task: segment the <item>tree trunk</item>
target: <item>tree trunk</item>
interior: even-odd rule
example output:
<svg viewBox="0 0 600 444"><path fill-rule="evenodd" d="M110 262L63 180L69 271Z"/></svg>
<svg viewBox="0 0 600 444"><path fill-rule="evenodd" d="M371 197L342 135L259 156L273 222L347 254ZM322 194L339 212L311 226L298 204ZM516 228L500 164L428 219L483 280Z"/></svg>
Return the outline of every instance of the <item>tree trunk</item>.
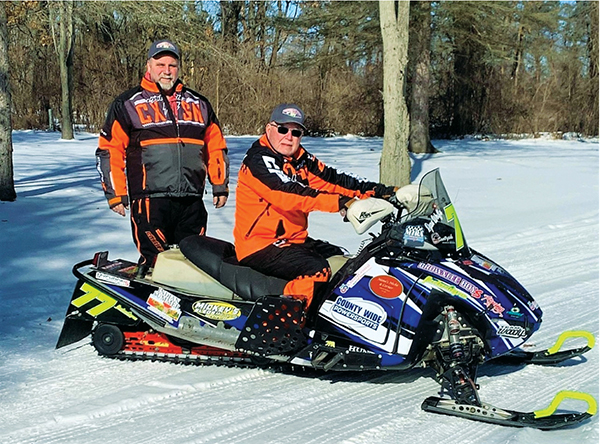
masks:
<svg viewBox="0 0 600 444"><path fill-rule="evenodd" d="M380 164L380 182L390 185L402 186L410 183L410 174L411 168L410 159L408 155L409 117L405 100L406 74L408 55L409 1L393 1L379 0L380 22L383 44L383 91L384 113L384 134L383 147Z"/></svg>
<svg viewBox="0 0 600 444"><path fill-rule="evenodd" d="M410 47L412 70L412 84L411 93L409 150L414 153L434 153L439 152L431 145L429 130L429 100L430 66L431 18L431 1L410 1L410 20L411 24Z"/></svg>
<svg viewBox="0 0 600 444"><path fill-rule="evenodd" d="M58 55L61 89L61 138L68 140L73 140L72 103L73 51L74 44L73 19L72 15L73 9L73 1L64 0L56 2L56 6L52 2L48 5L49 11L50 26L53 38L55 51ZM54 13L54 8L58 8L58 18ZM58 43L56 37L56 28L58 25Z"/></svg>
<svg viewBox="0 0 600 444"><path fill-rule="evenodd" d="M13 152L12 143L11 104L11 98L9 80L8 37L7 21L6 16L5 6L2 2L0 5L0 201L13 201L17 198L14 186L12 152Z"/></svg>

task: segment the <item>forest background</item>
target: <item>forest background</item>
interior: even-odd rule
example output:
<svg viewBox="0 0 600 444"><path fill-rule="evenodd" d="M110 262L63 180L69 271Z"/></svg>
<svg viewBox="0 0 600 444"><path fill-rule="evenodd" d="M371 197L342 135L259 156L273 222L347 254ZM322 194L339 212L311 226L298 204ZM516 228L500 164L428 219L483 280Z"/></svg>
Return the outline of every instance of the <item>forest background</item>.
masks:
<svg viewBox="0 0 600 444"><path fill-rule="evenodd" d="M12 125L14 129L54 129L61 112L60 38L59 28L69 19L72 27L67 44L67 64L72 73L70 86L73 123L83 130L99 131L111 101L122 92L138 84L144 73L148 47L154 39L169 38L182 49L182 80L210 100L227 135L260 133L272 107L281 102L295 102L305 110L311 135L353 134L369 136L383 136L382 45L378 1L278 1L176 1L124 2L84 1L3 1L8 25L9 78L12 97ZM429 126L432 138L456 137L471 134L503 135L576 132L585 135L598 135L598 1L433 1L411 2L406 98L409 111L419 93L427 99ZM427 83L419 81L418 62L427 54Z"/></svg>

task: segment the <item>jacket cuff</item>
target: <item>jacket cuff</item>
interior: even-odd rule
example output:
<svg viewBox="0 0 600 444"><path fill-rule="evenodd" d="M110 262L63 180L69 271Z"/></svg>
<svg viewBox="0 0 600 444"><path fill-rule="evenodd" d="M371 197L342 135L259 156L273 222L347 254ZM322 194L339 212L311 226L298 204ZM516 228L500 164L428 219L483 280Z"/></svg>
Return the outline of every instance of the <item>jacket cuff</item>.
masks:
<svg viewBox="0 0 600 444"><path fill-rule="evenodd" d="M130 206L129 205L129 201L128 196L117 196L112 198L108 199L108 203L110 208L114 208L116 206L120 204L122 204L126 207Z"/></svg>
<svg viewBox="0 0 600 444"><path fill-rule="evenodd" d="M227 185L213 185L212 189L213 191L213 196L228 196L229 194L229 190Z"/></svg>

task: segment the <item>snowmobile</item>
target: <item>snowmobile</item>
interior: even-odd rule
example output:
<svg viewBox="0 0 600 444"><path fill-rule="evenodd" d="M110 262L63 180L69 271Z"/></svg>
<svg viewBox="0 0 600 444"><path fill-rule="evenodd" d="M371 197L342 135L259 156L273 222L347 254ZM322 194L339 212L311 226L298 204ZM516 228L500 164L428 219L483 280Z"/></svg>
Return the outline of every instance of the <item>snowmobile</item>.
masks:
<svg viewBox="0 0 600 444"><path fill-rule="evenodd" d="M152 272L140 278L137 264L123 259L108 260L108 252L97 252L93 259L76 264L72 271L78 279L56 347L61 348L90 336L99 355L121 359L166 361L189 364L213 364L237 366L284 366L325 371L405 371L417 367L432 367L441 386L440 397L427 397L421 407L426 411L508 426L552 429L575 425L592 417L597 412L597 401L588 393L560 391L546 409L528 412L501 409L481 401L476 383L478 366L489 361L513 364L554 364L582 355L594 346L594 335L585 331L563 333L552 348L534 352L521 347L542 324L542 310L527 290L501 266L468 246L455 210L437 169L426 174L419 183L402 187L388 200L370 198L354 202L345 217L361 235L380 221L381 234L372 234L356 254L329 258L333 277L315 297L309 310L305 311L301 301L281 295L286 282L238 264L232 243L205 236L190 236L159 256ZM563 399L576 399L588 403L585 411L555 413ZM571 349L562 349L565 341L574 337L587 344Z"/></svg>

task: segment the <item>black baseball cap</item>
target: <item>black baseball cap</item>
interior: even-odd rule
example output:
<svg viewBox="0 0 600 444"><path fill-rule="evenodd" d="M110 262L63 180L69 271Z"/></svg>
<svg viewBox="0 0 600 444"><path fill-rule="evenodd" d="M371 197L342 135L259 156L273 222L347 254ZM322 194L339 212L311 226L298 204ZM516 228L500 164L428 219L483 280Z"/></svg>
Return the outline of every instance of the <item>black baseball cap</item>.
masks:
<svg viewBox="0 0 600 444"><path fill-rule="evenodd" d="M152 43L149 50L148 55L148 59L152 58L160 54L164 53L168 53L172 55L179 60L180 54L177 46L168 40L159 40Z"/></svg>
<svg viewBox="0 0 600 444"><path fill-rule="evenodd" d="M295 123L299 125L306 130L306 128L304 125L305 115L303 111L297 106L292 104L283 103L274 108L270 118L270 122L275 122L279 124L288 123Z"/></svg>

